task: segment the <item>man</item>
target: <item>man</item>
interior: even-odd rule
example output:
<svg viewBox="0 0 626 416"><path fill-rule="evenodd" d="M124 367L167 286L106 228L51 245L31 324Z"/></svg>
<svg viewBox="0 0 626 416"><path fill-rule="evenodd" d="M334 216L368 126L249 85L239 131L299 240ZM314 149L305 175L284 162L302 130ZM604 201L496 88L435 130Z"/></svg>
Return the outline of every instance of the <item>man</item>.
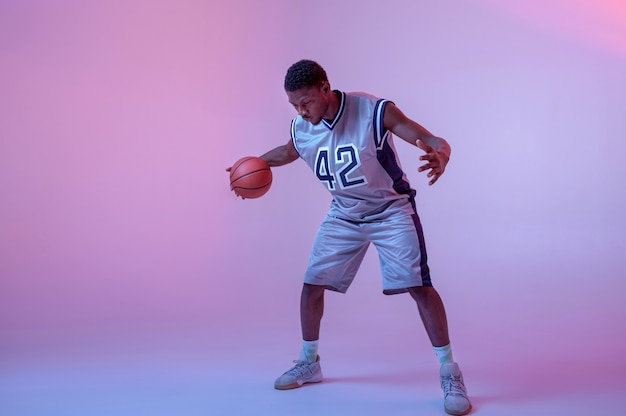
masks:
<svg viewBox="0 0 626 416"><path fill-rule="evenodd" d="M379 254L384 294L409 293L416 303L425 328L441 365L440 380L444 395L444 408L449 414L466 415L471 409L460 369L453 360L444 307L440 297L431 282L421 224L415 208L415 190L411 188L400 166L392 140L393 134L423 150L421 172L427 171L430 185L434 184L444 172L450 156L450 147L444 139L434 136L424 128L404 115L392 102L361 93L348 93L332 90L324 69L317 62L302 60L288 68L284 85L289 101L298 113L291 126L291 139L286 143L260 156L272 167L281 166L302 158L333 196L330 209L315 238L305 274L301 300L302 349L295 366L276 380L274 388L282 390L297 388L304 384L322 381L318 344L326 289L345 293L353 280L370 243L374 244Z"/></svg>

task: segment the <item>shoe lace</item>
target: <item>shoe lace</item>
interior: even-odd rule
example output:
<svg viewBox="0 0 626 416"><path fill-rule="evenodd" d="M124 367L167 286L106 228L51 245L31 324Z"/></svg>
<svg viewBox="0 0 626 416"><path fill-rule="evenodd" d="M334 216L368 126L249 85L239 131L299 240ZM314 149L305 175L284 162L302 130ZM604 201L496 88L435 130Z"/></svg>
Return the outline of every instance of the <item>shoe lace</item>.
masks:
<svg viewBox="0 0 626 416"><path fill-rule="evenodd" d="M295 366L286 372L285 374L288 375L296 376L304 372L308 363L308 362L304 361L294 360Z"/></svg>
<svg viewBox="0 0 626 416"><path fill-rule="evenodd" d="M442 378L442 387L446 395L466 396L465 389L463 382L459 376L455 376L451 375Z"/></svg>

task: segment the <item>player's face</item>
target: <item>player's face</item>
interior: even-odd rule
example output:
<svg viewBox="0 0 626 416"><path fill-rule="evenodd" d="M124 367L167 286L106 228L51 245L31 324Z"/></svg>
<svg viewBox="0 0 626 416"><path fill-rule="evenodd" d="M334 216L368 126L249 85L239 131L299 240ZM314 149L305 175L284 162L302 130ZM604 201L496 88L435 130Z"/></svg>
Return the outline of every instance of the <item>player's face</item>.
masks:
<svg viewBox="0 0 626 416"><path fill-rule="evenodd" d="M328 95L329 87L327 83L323 83L322 85L314 87L306 87L293 91L288 91L287 94L289 101L293 106L296 111L304 120L313 124L319 124L324 117L331 118L327 114L329 106L329 100Z"/></svg>

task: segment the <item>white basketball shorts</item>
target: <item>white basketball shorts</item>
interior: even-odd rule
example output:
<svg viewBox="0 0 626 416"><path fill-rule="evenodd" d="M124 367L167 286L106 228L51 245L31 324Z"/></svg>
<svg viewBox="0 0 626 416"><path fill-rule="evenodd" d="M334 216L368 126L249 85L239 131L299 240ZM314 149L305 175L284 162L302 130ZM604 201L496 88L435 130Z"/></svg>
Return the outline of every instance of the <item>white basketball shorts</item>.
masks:
<svg viewBox="0 0 626 416"><path fill-rule="evenodd" d="M305 283L324 286L330 290L345 293L355 277L370 243L376 247L378 253L384 294L406 293L408 288L418 286L432 286L421 224L418 215L401 211L394 213L384 220L369 222L357 222L338 218L328 213L320 226L314 241L304 279Z"/></svg>

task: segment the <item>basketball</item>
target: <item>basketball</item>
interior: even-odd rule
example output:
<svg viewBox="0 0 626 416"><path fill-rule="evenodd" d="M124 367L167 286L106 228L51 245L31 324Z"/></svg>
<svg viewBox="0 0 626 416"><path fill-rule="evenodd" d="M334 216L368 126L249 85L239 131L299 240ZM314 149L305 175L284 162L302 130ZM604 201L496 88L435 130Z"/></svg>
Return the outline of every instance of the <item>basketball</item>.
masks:
<svg viewBox="0 0 626 416"><path fill-rule="evenodd" d="M263 160L257 157L252 156L248 156L240 159L233 164L230 171L230 185L232 190L242 197L248 199L258 198L264 195L270 188L272 181L272 173L269 165Z"/></svg>

